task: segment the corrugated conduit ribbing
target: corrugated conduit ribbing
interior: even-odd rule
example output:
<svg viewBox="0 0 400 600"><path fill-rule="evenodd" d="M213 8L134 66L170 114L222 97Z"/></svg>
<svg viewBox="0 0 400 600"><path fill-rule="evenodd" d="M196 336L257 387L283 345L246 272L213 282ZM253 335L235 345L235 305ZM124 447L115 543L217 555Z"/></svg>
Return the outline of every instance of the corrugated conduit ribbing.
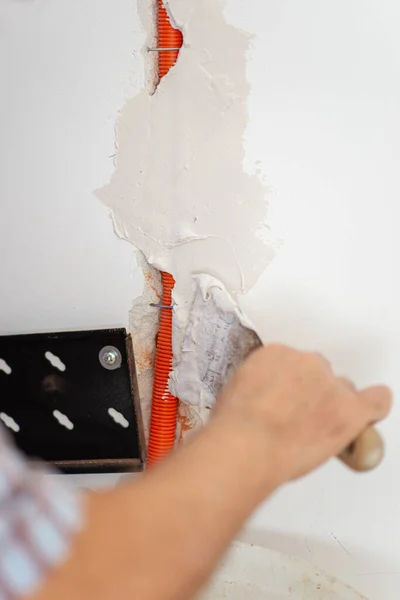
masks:
<svg viewBox="0 0 400 600"><path fill-rule="evenodd" d="M160 48L181 48L183 43L183 39L181 31L172 27L168 14L165 8L164 8L162 0L158 0L158 14L157 18L158 46ZM162 79L176 63L179 54L179 50L164 51L166 50L158 52L158 70L159 78Z"/></svg>
<svg viewBox="0 0 400 600"><path fill-rule="evenodd" d="M163 458L174 448L178 406L178 399L169 392L169 377L172 367L173 354L172 349L172 308L160 308L160 319L159 332L157 338L151 418L147 463L148 467L153 465ZM182 33L172 27L168 14L163 5L162 0L158 0L158 15L157 19L158 31L158 48L180 48L183 42ZM158 62L159 78L164 77L175 64L179 54L179 50L158 51ZM175 283L174 278L169 274L162 271L162 306L172 306L172 293Z"/></svg>

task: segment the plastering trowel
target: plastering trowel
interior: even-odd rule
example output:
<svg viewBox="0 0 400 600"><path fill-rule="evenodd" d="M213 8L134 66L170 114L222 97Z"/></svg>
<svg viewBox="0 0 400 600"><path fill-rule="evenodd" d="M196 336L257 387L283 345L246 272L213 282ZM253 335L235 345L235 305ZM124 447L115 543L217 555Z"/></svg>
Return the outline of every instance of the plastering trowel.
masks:
<svg viewBox="0 0 400 600"><path fill-rule="evenodd" d="M220 281L208 275L199 275L194 278L194 298L187 327L183 339L179 361L175 366L172 381L173 390L177 397L188 404L211 407L228 379L251 352L262 345L260 338ZM340 454L339 458L352 469L358 471L368 471L378 466L383 459L384 449L383 440L375 428L369 427Z"/></svg>

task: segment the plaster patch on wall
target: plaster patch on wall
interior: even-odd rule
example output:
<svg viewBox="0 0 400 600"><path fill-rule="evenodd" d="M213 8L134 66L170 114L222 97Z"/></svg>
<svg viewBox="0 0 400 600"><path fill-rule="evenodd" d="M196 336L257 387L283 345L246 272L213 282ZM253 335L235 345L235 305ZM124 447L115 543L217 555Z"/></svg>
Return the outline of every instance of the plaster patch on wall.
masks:
<svg viewBox="0 0 400 600"><path fill-rule="evenodd" d="M178 355L193 295L192 274L207 273L222 281L231 295L244 294L253 286L273 257L275 243L268 228L266 189L258 173L250 174L243 170L244 151L243 140L247 124L246 102L249 94L249 85L246 79L246 56L251 36L227 23L224 16L224 2L220 0L169 0L168 8L184 35L184 44L176 66L160 83L153 95L146 88L125 106L118 122L116 132L118 153L115 172L109 184L97 193L100 199L111 208L117 233L140 248L149 263L159 269L172 273L176 281L174 296L177 305L175 309L174 354Z"/></svg>

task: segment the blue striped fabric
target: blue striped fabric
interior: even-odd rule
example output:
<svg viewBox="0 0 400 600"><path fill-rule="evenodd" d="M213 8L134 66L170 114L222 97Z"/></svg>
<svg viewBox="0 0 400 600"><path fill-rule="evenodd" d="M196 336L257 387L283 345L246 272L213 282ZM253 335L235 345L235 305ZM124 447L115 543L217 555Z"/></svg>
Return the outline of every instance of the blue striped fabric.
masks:
<svg viewBox="0 0 400 600"><path fill-rule="evenodd" d="M80 496L42 470L29 465L14 447L4 429L0 425L0 600L12 600L34 592L49 571L64 561L68 555L71 539L81 527L83 515Z"/></svg>

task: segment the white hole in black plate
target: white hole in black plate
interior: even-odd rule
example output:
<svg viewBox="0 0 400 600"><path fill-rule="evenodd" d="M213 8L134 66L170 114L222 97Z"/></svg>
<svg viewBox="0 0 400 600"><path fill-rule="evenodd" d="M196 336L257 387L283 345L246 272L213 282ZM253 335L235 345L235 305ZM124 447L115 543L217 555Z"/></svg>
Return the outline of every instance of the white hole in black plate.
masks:
<svg viewBox="0 0 400 600"><path fill-rule="evenodd" d="M67 369L65 365L61 360L61 359L49 351L48 350L45 354L45 358L49 361L52 366L63 372Z"/></svg>
<svg viewBox="0 0 400 600"><path fill-rule="evenodd" d="M4 372L6 375L10 375L12 372L12 370L5 360L0 358L0 371Z"/></svg>
<svg viewBox="0 0 400 600"><path fill-rule="evenodd" d="M20 432L20 427L12 417L3 412L0 413L0 418L2 422L3 422L5 426L16 433Z"/></svg>
<svg viewBox="0 0 400 600"><path fill-rule="evenodd" d="M128 428L129 426L129 422L120 412L113 408L108 408L108 413L114 421L122 427L124 428Z"/></svg>
<svg viewBox="0 0 400 600"><path fill-rule="evenodd" d="M74 425L66 415L57 410L53 410L53 415L58 422L64 427L69 430L73 430L74 429Z"/></svg>

